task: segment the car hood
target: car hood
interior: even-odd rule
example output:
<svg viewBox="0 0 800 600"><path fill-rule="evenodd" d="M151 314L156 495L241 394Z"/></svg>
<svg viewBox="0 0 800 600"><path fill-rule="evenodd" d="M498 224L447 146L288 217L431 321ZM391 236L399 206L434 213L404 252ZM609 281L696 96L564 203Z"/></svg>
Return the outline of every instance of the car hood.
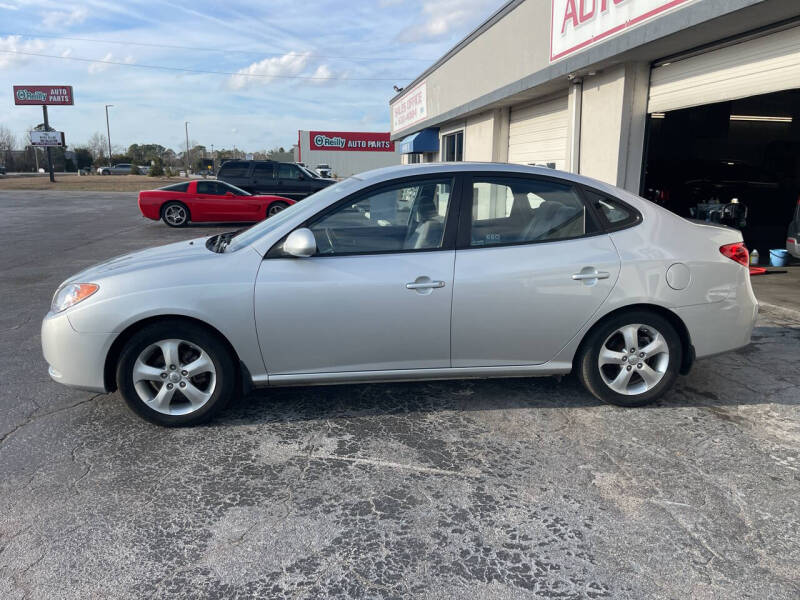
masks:
<svg viewBox="0 0 800 600"><path fill-rule="evenodd" d="M177 263L196 256L215 255L205 247L206 237L202 237L138 251L115 257L104 262L92 266L70 277L63 283L76 282L93 282L105 276L139 270L171 263Z"/></svg>

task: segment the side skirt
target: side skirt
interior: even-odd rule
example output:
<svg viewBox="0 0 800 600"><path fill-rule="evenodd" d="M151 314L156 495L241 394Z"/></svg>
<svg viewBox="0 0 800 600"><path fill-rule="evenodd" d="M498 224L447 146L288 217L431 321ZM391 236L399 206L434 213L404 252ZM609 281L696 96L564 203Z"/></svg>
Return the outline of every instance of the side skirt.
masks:
<svg viewBox="0 0 800 600"><path fill-rule="evenodd" d="M280 387L343 384L441 380L552 376L568 374L572 369L572 364L565 362L551 362L546 364L536 365L489 367L473 367L426 369L392 370L276 375L259 375L252 378L254 387Z"/></svg>

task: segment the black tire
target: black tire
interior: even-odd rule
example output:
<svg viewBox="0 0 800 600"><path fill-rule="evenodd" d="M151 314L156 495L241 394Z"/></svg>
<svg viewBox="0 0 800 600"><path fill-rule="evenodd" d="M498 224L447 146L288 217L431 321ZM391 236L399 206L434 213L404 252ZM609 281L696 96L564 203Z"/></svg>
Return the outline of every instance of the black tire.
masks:
<svg viewBox="0 0 800 600"><path fill-rule="evenodd" d="M151 422L168 427L195 425L209 420L225 408L235 396L237 388L237 372L234 359L225 343L216 334L188 321L160 321L144 327L130 338L123 348L117 365L116 376L118 388L127 405L134 413ZM211 360L215 373L214 387L209 399L195 410L186 406L187 399L176 385L172 399L166 410L176 412L192 410L183 414L167 414L149 406L141 396L135 385L133 373L135 362L146 349L160 341L175 339L189 343L181 347L191 355L192 348L189 344L203 350ZM153 382L153 394L165 383ZM163 365L164 371L169 372L167 365Z"/></svg>
<svg viewBox="0 0 800 600"><path fill-rule="evenodd" d="M171 227L179 228L188 225L190 218L190 212L187 206L181 202L175 201L169 201L162 206L161 213L161 217L164 223ZM183 214L182 218L177 218L172 215Z"/></svg>
<svg viewBox="0 0 800 600"><path fill-rule="evenodd" d="M104 170L101 171L101 175L106 176L111 174L109 170L104 169Z"/></svg>
<svg viewBox="0 0 800 600"><path fill-rule="evenodd" d="M612 404L625 407L638 407L653 403L663 396L673 385L678 376L682 359L683 350L680 337L671 323L661 315L645 310L632 310L615 316L607 320L594 329L585 340L576 359L576 371L585 388L594 396L600 400ZM623 349L636 360L634 364L629 357L624 357L631 363L630 367L609 365L602 368L608 371L602 372L599 363L600 353L607 341L611 344L617 341L609 338L620 329L631 324L640 324L646 335L648 326L663 336L668 350L668 362L666 367L660 364L663 374L660 380L652 387L638 393L626 394L617 392L606 383L604 377L612 379L615 367L618 374L623 368L632 371L631 381L633 386L645 380L636 372L639 364L654 365L654 360L665 361L665 358L648 357L638 359L639 347L633 355L628 348Z"/></svg>
<svg viewBox="0 0 800 600"><path fill-rule="evenodd" d="M266 213L266 218L273 216L278 213L285 209L290 205L284 202L272 202L268 207Z"/></svg>

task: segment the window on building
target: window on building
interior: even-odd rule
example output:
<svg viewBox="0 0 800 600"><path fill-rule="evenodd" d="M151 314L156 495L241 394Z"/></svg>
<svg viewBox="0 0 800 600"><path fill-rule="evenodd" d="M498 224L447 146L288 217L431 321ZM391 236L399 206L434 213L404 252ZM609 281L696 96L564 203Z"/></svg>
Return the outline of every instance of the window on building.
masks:
<svg viewBox="0 0 800 600"><path fill-rule="evenodd" d="M417 164L423 162L421 153L412 153L408 155L408 164Z"/></svg>
<svg viewBox="0 0 800 600"><path fill-rule="evenodd" d="M463 131L459 131L443 136L443 160L446 162L458 162L463 161L463 149L464 135Z"/></svg>
<svg viewBox="0 0 800 600"><path fill-rule="evenodd" d="M483 178L474 180L471 234L470 242L472 246L486 246L516 243L549 241L579 237L597 231L592 222L588 219L586 209L577 192L572 186L549 181L530 178Z"/></svg>

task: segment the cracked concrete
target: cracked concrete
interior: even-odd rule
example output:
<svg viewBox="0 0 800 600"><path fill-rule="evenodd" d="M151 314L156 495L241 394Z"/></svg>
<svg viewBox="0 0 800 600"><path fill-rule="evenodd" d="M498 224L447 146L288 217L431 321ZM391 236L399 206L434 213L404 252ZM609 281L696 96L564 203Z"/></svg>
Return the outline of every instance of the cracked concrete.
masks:
<svg viewBox="0 0 800 600"><path fill-rule="evenodd" d="M6 243L0 259L0 284L6 304L0 318L3 390L0 394L0 598L321 598L798 598L800 591L800 379L796 365L800 342L800 315L773 307L763 312L751 347L701 362L661 404L628 411L594 402L572 378L365 385L284 389L254 394L204 428L163 430L130 415L117 395L92 395L65 389L50 381L39 349L38 326L58 282L86 265L129 250L220 231L212 227L175 230L139 219L133 194L0 193L0 232Z"/></svg>

